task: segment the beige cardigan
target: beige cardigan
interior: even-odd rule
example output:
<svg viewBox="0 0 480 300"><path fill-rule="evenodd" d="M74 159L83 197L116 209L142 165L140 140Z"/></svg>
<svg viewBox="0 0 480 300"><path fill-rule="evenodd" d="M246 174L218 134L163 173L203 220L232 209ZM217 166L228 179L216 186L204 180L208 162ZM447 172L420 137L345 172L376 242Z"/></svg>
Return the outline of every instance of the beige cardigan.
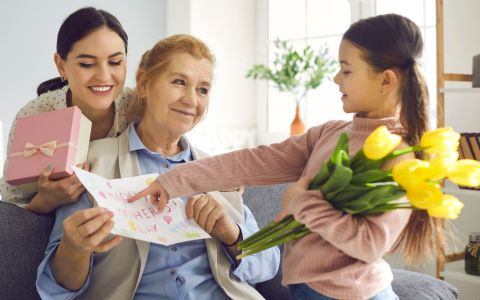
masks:
<svg viewBox="0 0 480 300"><path fill-rule="evenodd" d="M148 255L150 244L147 242L125 238L118 246L106 253L95 253L94 258L93 268L88 289L81 295L79 299L99 299L126 300L132 299L140 281ZM107 138L95 141L90 144L88 159L92 172L108 178L115 178L136 176L141 174L138 159L135 153L128 152L128 136L129 130L127 129L117 138ZM246 282L242 282L234 276L231 270L231 264L217 239L206 239L206 245L208 257L212 273L216 281L229 297L233 299L264 299L255 289ZM221 203L226 211L235 222L243 224L243 201L239 192L212 192L215 199ZM194 158L200 158L206 156L194 150L193 152ZM94 206L98 205L94 201Z"/></svg>

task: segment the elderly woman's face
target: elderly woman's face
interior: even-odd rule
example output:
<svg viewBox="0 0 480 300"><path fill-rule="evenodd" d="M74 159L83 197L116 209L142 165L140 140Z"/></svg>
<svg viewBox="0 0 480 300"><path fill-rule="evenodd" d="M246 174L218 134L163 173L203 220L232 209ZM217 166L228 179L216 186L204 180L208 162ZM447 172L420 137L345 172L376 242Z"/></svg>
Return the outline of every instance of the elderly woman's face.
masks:
<svg viewBox="0 0 480 300"><path fill-rule="evenodd" d="M199 59L187 54L174 54L166 68L160 72L150 84L147 93L147 101L144 119L152 120L164 130L171 134L180 136L195 127L198 122L202 119L208 104L210 90L213 77L213 70L212 63L206 59Z"/></svg>

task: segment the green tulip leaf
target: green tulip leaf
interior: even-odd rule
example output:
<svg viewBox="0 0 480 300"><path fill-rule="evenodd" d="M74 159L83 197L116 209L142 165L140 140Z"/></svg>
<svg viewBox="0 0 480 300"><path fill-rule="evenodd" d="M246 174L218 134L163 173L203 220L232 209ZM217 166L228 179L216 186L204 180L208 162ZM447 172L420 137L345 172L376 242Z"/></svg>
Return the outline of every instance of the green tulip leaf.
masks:
<svg viewBox="0 0 480 300"><path fill-rule="evenodd" d="M351 169L340 164L341 165L335 165L333 171L328 179L320 188L323 194L326 195L332 192L341 190L350 183L353 173Z"/></svg>
<svg viewBox="0 0 480 300"><path fill-rule="evenodd" d="M321 168L317 175L314 178L310 184L309 189L320 189L320 185L326 182L330 174L328 165L326 161L323 161L322 164Z"/></svg>
<svg viewBox="0 0 480 300"><path fill-rule="evenodd" d="M393 178L391 172L382 170L380 169L372 169L359 173L354 173L354 175L352 178L352 184L362 184L372 182L378 182L393 181Z"/></svg>

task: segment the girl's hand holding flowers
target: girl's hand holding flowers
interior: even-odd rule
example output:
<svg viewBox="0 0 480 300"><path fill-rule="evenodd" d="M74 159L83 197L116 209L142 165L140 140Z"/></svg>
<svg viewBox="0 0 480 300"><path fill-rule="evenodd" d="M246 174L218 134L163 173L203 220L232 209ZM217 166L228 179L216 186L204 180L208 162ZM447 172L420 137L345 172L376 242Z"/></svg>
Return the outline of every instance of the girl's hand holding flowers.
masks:
<svg viewBox="0 0 480 300"><path fill-rule="evenodd" d="M333 206L346 213L359 216L386 212L395 209L425 209L432 217L453 219L457 218L464 205L452 195L444 195L441 188L441 182L446 178L461 186L474 187L480 186L480 162L472 160L458 160L458 148L460 135L449 128L440 128L426 133L422 136L420 144L396 150L402 140L400 136L390 133L384 125L374 131L366 140L363 147L350 160L348 148L348 137L344 132L340 137L336 147L329 160L324 161L317 176L308 184L307 178L302 178L288 188L283 200L283 209L276 219L282 219L278 223L273 222L239 244L243 257L306 235L310 232L304 225L296 221L290 214L291 201L295 200L296 196L307 189L312 190L318 189ZM395 164L391 171L382 169L386 162L405 154L423 150L425 159L407 159Z"/></svg>
<svg viewBox="0 0 480 300"><path fill-rule="evenodd" d="M309 185L310 181L309 178L301 177L298 181L289 185L283 196L282 203L282 211L276 216L275 221L279 222L286 216L292 214L291 209L293 202L299 194L308 190Z"/></svg>

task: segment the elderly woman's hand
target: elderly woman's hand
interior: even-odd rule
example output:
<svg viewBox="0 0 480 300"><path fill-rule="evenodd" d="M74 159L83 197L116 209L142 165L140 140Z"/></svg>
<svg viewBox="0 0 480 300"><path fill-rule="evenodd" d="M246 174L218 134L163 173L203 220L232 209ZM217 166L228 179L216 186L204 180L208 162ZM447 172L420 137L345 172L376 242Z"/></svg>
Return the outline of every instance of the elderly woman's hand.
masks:
<svg viewBox="0 0 480 300"><path fill-rule="evenodd" d="M225 212L221 204L214 199L210 194L200 194L189 199L186 205L186 214L189 219L193 218L199 225L203 229L215 238L227 245L234 243L237 239L240 233L240 229L230 218Z"/></svg>
<svg viewBox="0 0 480 300"><path fill-rule="evenodd" d="M60 243L73 255L78 254L86 254L90 255L93 251L98 252L104 252L108 251L117 245L123 239L118 235L107 241L103 241L109 234L114 225L113 220L112 222L113 213L105 208L95 207L78 211L64 220L63 226L64 230L64 234Z"/></svg>
<svg viewBox="0 0 480 300"><path fill-rule="evenodd" d="M107 241L103 241L108 235L113 227L113 223L111 220L113 213L104 208L97 207L78 211L65 219L63 223L64 233L57 249L50 262L53 274L58 283L70 291L75 291L81 288L87 278L90 266L91 255L93 251L98 252L104 252L108 251L120 243L122 238L117 236Z"/></svg>

